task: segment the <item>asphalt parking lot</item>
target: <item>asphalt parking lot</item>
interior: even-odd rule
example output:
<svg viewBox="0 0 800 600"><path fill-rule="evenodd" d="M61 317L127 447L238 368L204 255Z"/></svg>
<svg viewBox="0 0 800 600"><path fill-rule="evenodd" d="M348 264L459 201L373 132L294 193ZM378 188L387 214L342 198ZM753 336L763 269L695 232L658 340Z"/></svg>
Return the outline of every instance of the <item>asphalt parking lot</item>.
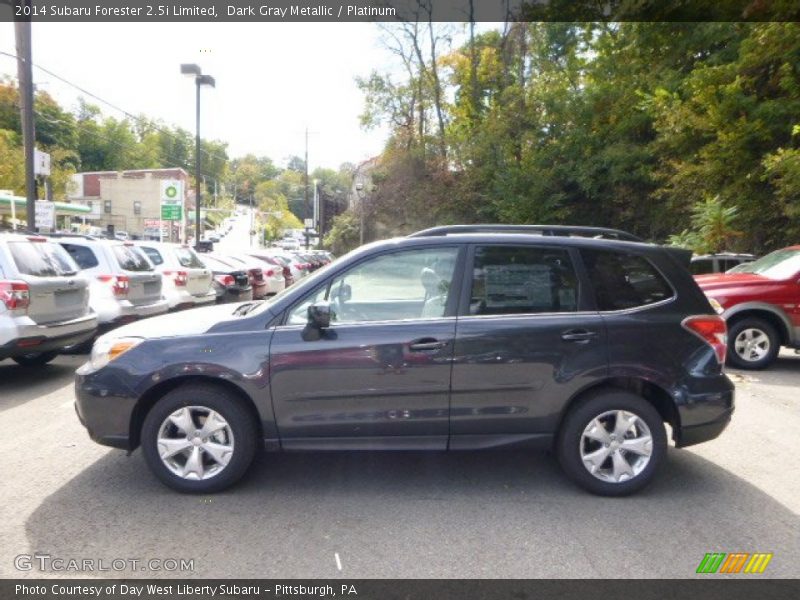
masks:
<svg viewBox="0 0 800 600"><path fill-rule="evenodd" d="M731 372L738 384L737 409L733 423L720 439L686 450L672 450L659 480L636 497L608 500L587 495L568 482L551 456L518 451L419 454L369 453L262 455L244 484L214 496L183 496L165 489L150 474L139 451L130 456L92 443L79 423L73 409L72 373L85 357L63 356L39 370L26 370L9 361L0 363L0 451L3 467L0 509L0 577L57 576L331 577L364 578L691 577L706 552L772 552L774 556L763 577L796 577L800 560L800 435L800 357L786 351L769 372ZM115 559L193 559L193 573L130 570L90 573L18 571L14 557L35 552L65 559L102 559L108 565Z"/></svg>

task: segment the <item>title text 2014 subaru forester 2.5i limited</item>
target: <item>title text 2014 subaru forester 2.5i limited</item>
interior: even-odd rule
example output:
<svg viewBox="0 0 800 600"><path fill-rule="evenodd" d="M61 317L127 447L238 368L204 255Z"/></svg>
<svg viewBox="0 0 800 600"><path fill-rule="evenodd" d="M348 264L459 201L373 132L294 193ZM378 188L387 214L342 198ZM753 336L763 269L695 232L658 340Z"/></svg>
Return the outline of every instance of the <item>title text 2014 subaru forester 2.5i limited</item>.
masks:
<svg viewBox="0 0 800 600"><path fill-rule="evenodd" d="M272 450L453 450L515 445L555 449L567 475L594 494L619 495L635 492L651 480L667 452L666 422L678 447L713 439L727 426L733 411L733 386L722 370L726 346L724 321L715 313L687 270L689 254L633 241L620 232L587 228L459 226L431 230L362 247L268 301L197 309L189 320L159 317L121 328L97 340L89 362L77 370L77 411L93 440L129 450L141 445L148 465L163 482L179 491L206 492L224 489L242 477L260 446Z"/></svg>

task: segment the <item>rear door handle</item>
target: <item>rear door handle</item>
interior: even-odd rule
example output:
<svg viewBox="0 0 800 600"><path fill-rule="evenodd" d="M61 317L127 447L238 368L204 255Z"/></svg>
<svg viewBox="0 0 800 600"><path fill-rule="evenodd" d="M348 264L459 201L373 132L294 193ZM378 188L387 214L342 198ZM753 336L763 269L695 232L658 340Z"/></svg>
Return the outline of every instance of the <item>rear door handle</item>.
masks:
<svg viewBox="0 0 800 600"><path fill-rule="evenodd" d="M598 333L596 332L583 329L574 329L563 332L561 335L561 339L565 341L582 343L586 343L598 337Z"/></svg>
<svg viewBox="0 0 800 600"><path fill-rule="evenodd" d="M446 341L440 341L433 338L422 338L414 341L409 345L409 349L416 352L437 350L445 347L449 343Z"/></svg>

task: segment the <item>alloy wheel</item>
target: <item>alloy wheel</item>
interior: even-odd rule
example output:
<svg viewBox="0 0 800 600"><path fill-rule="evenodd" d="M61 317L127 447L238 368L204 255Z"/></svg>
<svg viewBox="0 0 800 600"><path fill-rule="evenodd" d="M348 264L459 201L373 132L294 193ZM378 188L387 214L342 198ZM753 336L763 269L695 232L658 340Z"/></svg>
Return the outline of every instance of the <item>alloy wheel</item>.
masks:
<svg viewBox="0 0 800 600"><path fill-rule="evenodd" d="M234 437L230 424L217 412L204 406L186 406L177 410L164 419L159 429L157 439L158 453L165 466L175 475L188 480L205 480L215 476L225 469L233 456L234 448Z"/></svg>
<svg viewBox="0 0 800 600"><path fill-rule="evenodd" d="M769 353L771 344L769 336L764 331L754 328L748 328L742 330L736 337L734 341L734 349L737 355L743 360L749 362L753 362L761 360Z"/></svg>
<svg viewBox="0 0 800 600"><path fill-rule="evenodd" d="M642 418L632 412L623 410L615 410L602 413L590 421L583 431L580 441L580 457L585 468L596 478L605 482L618 483L631 480L641 473L649 464L653 449L653 439L649 428Z"/></svg>

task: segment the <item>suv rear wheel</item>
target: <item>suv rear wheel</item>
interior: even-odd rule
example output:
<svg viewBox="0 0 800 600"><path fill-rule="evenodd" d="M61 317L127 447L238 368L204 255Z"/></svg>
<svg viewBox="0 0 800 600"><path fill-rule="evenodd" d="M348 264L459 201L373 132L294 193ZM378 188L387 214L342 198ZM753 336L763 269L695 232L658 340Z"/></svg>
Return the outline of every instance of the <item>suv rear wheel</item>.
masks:
<svg viewBox="0 0 800 600"><path fill-rule="evenodd" d="M780 348L780 336L774 327L768 322L762 319L754 317L749 317L736 322L728 330L728 361L730 365L739 368L756 370L766 368L775 360Z"/></svg>
<svg viewBox="0 0 800 600"><path fill-rule="evenodd" d="M632 393L620 390L602 390L585 397L568 413L562 425L557 443L558 457L563 469L572 480L585 489L598 495L619 496L631 494L646 486L652 479L666 454L667 440L662 419L654 407L644 399Z"/></svg>
<svg viewBox="0 0 800 600"><path fill-rule="evenodd" d="M180 492L197 493L209 493L223 490L236 482L245 474L255 456L257 432L252 416L239 398L223 388L191 384L177 388L160 399L147 415L142 428L141 439L144 455L150 469L166 485Z"/></svg>

